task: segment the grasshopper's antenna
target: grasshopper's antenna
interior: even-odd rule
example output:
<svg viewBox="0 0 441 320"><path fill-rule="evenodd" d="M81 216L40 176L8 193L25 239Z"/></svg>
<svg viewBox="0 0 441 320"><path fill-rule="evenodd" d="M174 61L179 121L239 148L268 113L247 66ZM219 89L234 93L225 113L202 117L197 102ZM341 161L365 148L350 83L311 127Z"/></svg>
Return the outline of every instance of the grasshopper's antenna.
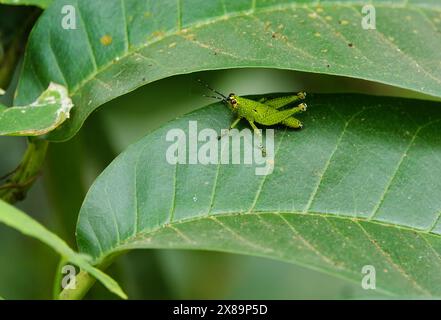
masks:
<svg viewBox="0 0 441 320"><path fill-rule="evenodd" d="M220 97L212 95L206 95L204 94L203 96L208 98L212 98L224 101L224 99Z"/></svg>
<svg viewBox="0 0 441 320"><path fill-rule="evenodd" d="M212 88L206 83L204 82L200 79L196 80L202 85L209 89L211 91L221 96L224 99L219 99L222 100L227 100L228 98L224 95L216 90Z"/></svg>

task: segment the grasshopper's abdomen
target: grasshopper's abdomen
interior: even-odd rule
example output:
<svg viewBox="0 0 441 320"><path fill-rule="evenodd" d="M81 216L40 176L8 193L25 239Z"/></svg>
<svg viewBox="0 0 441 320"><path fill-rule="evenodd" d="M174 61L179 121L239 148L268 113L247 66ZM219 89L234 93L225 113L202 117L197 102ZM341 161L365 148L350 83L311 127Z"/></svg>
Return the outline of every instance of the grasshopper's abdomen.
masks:
<svg viewBox="0 0 441 320"><path fill-rule="evenodd" d="M293 117L291 117L282 121L282 124L289 127L297 129L298 128L302 128L303 126L301 122L297 119Z"/></svg>

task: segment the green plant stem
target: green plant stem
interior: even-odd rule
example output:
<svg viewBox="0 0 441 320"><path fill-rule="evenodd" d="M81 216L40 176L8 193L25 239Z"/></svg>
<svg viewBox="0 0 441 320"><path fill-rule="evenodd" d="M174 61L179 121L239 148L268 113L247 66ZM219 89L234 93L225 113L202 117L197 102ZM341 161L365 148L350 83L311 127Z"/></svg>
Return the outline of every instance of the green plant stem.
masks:
<svg viewBox="0 0 441 320"><path fill-rule="evenodd" d="M59 295L58 298L60 300L81 300L90 289L92 287L96 280L86 272L82 271L77 275L76 280L76 289L63 289Z"/></svg>
<svg viewBox="0 0 441 320"><path fill-rule="evenodd" d="M61 257L56 269L53 286L53 298L54 300L58 298L59 295L61 290L61 286L62 272L61 272L64 265L68 262L65 257Z"/></svg>
<svg viewBox="0 0 441 320"><path fill-rule="evenodd" d="M57 298L60 300L81 300L87 293L95 283L97 280L88 273L82 270L76 277L76 289L63 289ZM116 254L106 259L101 263L95 266L97 269L104 270L112 264L115 259L120 254Z"/></svg>
<svg viewBox="0 0 441 320"><path fill-rule="evenodd" d="M44 162L48 146L48 141L38 138L28 139L28 146L22 161L19 166L3 186L0 186L0 198L9 203L12 204L25 198L26 194L38 176Z"/></svg>

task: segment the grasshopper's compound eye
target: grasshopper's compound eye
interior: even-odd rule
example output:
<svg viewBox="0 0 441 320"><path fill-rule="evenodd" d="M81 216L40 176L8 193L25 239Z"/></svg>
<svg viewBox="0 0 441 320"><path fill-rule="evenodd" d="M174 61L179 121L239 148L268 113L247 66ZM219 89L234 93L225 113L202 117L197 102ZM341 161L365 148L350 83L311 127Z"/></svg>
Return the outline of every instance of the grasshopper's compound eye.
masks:
<svg viewBox="0 0 441 320"><path fill-rule="evenodd" d="M237 103L236 96L234 93L230 93L227 99L234 107Z"/></svg>

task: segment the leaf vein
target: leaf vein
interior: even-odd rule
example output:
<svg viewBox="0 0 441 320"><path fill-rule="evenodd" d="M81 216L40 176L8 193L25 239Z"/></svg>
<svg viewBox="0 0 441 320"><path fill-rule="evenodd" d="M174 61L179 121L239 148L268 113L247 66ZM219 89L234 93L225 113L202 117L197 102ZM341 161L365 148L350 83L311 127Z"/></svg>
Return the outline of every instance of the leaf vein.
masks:
<svg viewBox="0 0 441 320"><path fill-rule="evenodd" d="M84 28L84 32L86 35L86 41L88 45L88 49L94 69L94 72L91 73L92 77L92 78L99 69L97 65L96 56L96 55L93 48L89 33L85 22L82 16L82 15L79 3L78 4L78 15L81 22ZM109 66L111 65L110 63Z"/></svg>
<svg viewBox="0 0 441 320"><path fill-rule="evenodd" d="M384 250L372 237L364 227L357 221L355 221L355 222L363 232L370 241L387 260L401 275L405 278L417 289L421 292L430 296L433 295L425 289L420 286L417 281L408 274L405 271L399 264L392 259L391 255Z"/></svg>

